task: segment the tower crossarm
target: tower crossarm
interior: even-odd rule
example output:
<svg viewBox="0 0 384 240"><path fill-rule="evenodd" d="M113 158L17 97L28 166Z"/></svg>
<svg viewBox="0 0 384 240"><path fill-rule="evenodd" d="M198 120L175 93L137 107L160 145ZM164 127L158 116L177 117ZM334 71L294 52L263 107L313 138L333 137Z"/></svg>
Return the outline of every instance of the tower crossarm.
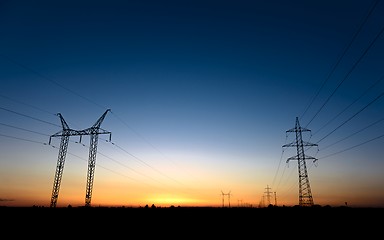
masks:
<svg viewBox="0 0 384 240"><path fill-rule="evenodd" d="M305 155L303 159L308 160L313 160L313 162L317 161L318 159L314 157L306 155ZM291 157L286 160L286 164L287 163L291 160L298 160L300 159L297 155L292 157Z"/></svg>
<svg viewBox="0 0 384 240"><path fill-rule="evenodd" d="M311 131L310 129L304 128L300 126L298 126L296 125L295 127L290 129L286 131L286 133L291 132L300 132Z"/></svg>
<svg viewBox="0 0 384 240"><path fill-rule="evenodd" d="M110 136L109 135L109 140L111 140L111 132L100 128L90 128L83 130L85 134L81 134L84 135L89 135L98 134L96 135L105 134L109 134Z"/></svg>
<svg viewBox="0 0 384 240"><path fill-rule="evenodd" d="M51 143L51 139L54 137L63 137L76 136L80 136L80 143L81 141L81 136L85 135L89 135L89 133L87 131L83 130L75 130L71 129L67 128L69 129L64 129L61 131L54 134L50 136L49 140L49 144Z"/></svg>
<svg viewBox="0 0 384 240"><path fill-rule="evenodd" d="M286 144L281 147L293 147L302 146L300 145L305 146L310 146L310 147L314 146L318 146L318 144L316 144L308 142L302 141L302 143L300 144L296 144L298 143L294 142L287 144Z"/></svg>

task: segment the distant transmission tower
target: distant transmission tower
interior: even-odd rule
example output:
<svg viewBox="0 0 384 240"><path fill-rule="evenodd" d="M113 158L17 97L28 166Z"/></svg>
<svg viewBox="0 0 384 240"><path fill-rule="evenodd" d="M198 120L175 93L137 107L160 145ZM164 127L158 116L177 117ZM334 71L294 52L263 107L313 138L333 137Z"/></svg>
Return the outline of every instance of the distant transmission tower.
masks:
<svg viewBox="0 0 384 240"><path fill-rule="evenodd" d="M285 147L296 147L297 151L297 155L287 159L287 164L291 160L298 160L299 187L299 206L313 206L314 204L310 186L306 165L306 160L311 158L314 162L318 160L313 157L305 155L304 150L304 146L317 146L317 144L302 141L302 132L307 131L311 131L308 129L302 128L299 123L298 117L296 117L296 122L295 127L285 132L295 132L296 136L296 140L293 142L282 146Z"/></svg>
<svg viewBox="0 0 384 240"><path fill-rule="evenodd" d="M229 192L225 194L225 193L222 192L224 191L221 191L222 195L222 207L224 207L224 196L227 195L228 197L228 207L230 207L230 199L231 191L229 191Z"/></svg>
<svg viewBox="0 0 384 240"><path fill-rule="evenodd" d="M274 202L275 204L273 205L277 206L277 202L276 191L274 193Z"/></svg>
<svg viewBox="0 0 384 240"><path fill-rule="evenodd" d="M68 147L69 137L72 136L80 136L80 143L82 135L90 135L90 139L89 156L88 165L87 182L86 189L85 206L90 206L91 200L96 158L98 138L98 134L109 134L111 140L111 132L106 131L100 128L100 126L106 115L110 109L108 109L96 122L92 127L82 130L76 130L70 129L68 125L60 113L57 114L61 121L62 126L62 130L59 132L50 136L49 143L50 145L52 137L61 137L61 140L54 180L52 193L50 207L56 207L58 197L64 168L65 159Z"/></svg>
<svg viewBox="0 0 384 240"><path fill-rule="evenodd" d="M271 199L270 201L271 197L271 193L270 190L271 188L267 185L266 189L267 191L263 193L266 193L266 195L268 203L267 205L269 206L271 203Z"/></svg>

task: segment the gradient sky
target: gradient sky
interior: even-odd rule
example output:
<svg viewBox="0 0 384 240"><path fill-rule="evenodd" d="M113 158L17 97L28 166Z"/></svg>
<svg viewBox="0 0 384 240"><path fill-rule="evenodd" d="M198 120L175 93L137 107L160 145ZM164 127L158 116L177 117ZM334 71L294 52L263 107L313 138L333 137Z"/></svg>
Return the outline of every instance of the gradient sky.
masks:
<svg viewBox="0 0 384 240"><path fill-rule="evenodd" d="M264 206L269 203L280 205L297 205L299 201L298 173L297 160L286 161L297 154L295 148L282 146L295 140L295 134L285 132L294 127L297 117L301 126L312 131L303 132L303 140L319 146L306 148L305 154L317 158L306 162L314 204L338 206L384 207L384 96L384 67L384 3L380 1L276 1L199 1L34 1L2 0L0 6L0 206L49 206L61 138L55 136L48 145L49 136L61 131L59 112L72 129L81 130L92 126L107 109L110 109L100 127L112 133L110 142L108 135L99 135L98 149L91 205L97 206L200 206ZM80 145L78 136L71 136L69 144L57 206L83 206L85 201L89 137L84 135Z"/></svg>

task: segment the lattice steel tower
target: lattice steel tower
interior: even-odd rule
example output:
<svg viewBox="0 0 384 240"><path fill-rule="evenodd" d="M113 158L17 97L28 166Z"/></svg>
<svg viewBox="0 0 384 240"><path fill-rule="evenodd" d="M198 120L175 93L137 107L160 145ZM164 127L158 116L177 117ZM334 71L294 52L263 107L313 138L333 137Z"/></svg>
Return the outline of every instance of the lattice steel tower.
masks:
<svg viewBox="0 0 384 240"><path fill-rule="evenodd" d="M52 193L50 207L56 207L58 197L64 168L65 159L68 147L69 137L72 136L80 136L80 143L82 135L90 135L90 141L89 154L88 167L87 180L85 202L85 206L90 206L94 179L95 166L97 149L98 137L99 134L110 134L109 138L111 139L111 132L101 129L100 126L104 119L106 115L110 109L107 109L104 113L96 122L92 127L82 130L76 130L70 129L68 125L60 113L57 114L60 118L62 126L62 130L59 132L50 136L49 143L50 145L52 137L61 137L61 140L54 180Z"/></svg>
<svg viewBox="0 0 384 240"><path fill-rule="evenodd" d="M298 117L296 117L296 122L295 127L285 132L295 132L296 136L296 140L293 142L282 146L285 147L296 147L297 151L297 155L287 159L287 164L291 160L298 160L299 187L299 206L313 206L314 204L310 186L306 165L306 160L311 159L315 162L317 159L313 157L305 155L304 151L304 147L309 146L317 146L317 144L302 141L302 132L307 131L311 131L308 129L302 128L299 123Z"/></svg>

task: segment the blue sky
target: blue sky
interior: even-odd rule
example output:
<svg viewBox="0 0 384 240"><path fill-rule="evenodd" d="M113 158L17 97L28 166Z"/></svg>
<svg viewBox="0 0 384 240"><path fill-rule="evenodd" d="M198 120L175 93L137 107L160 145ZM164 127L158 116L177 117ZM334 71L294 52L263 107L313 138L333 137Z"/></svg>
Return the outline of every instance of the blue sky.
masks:
<svg viewBox="0 0 384 240"><path fill-rule="evenodd" d="M0 80L0 109L0 197L5 205L49 205L60 139L52 139L52 147L46 145L51 135L61 130L60 121L56 113L61 113L71 128L80 129L89 128L107 109L111 109L100 127L112 133L112 142L105 141L109 138L100 134L93 201L101 205L189 204L204 205L220 205L222 201L221 191L232 193L232 204L246 203L255 206L265 203L265 191L268 186L277 194L278 203L292 205L298 203L298 183L297 162L285 160L296 154L296 149L281 147L294 140L294 136L285 132L294 127L296 118L313 133L303 133L304 140L319 144L305 153L318 158L317 167L307 161L314 202L323 205L342 205L346 202L353 206L382 206L384 198L382 149L384 129L383 119L383 50L384 4L379 1L89 1L1 1L0 6ZM88 148L77 143L79 137L71 137L60 193L59 204L83 205ZM83 136L82 143L86 145L90 140Z"/></svg>

